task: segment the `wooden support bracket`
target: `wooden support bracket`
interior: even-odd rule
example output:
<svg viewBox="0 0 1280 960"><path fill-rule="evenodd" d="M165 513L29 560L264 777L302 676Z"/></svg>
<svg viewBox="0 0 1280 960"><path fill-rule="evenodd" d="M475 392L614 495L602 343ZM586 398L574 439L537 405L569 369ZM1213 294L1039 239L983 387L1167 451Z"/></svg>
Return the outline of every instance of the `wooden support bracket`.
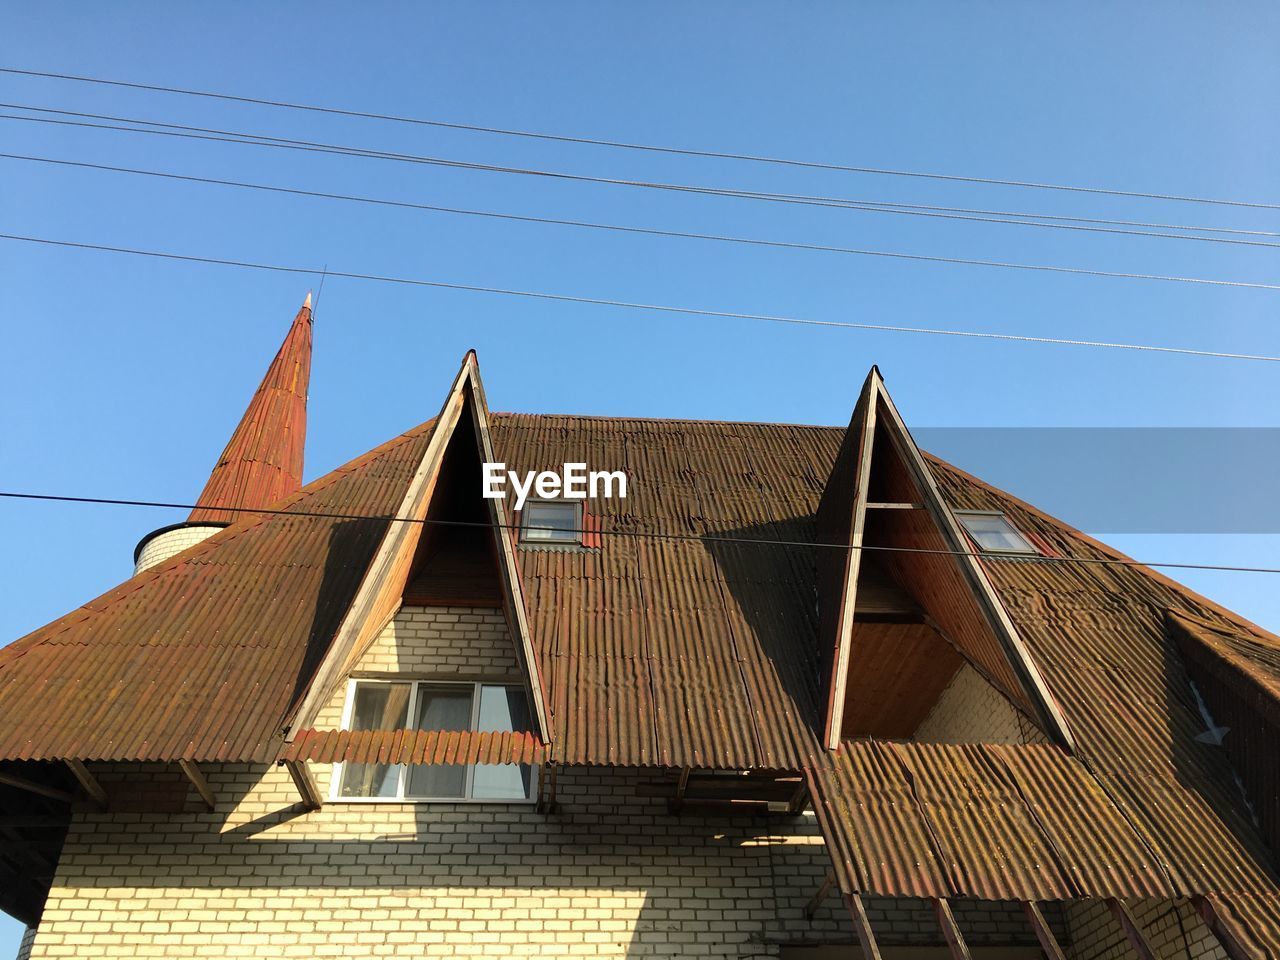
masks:
<svg viewBox="0 0 1280 960"><path fill-rule="evenodd" d="M1242 943L1232 927L1226 923L1214 897L1200 895L1193 897L1191 902L1231 960L1253 960L1254 954Z"/></svg>
<svg viewBox="0 0 1280 960"><path fill-rule="evenodd" d="M1130 910L1121 900L1114 898L1107 898L1106 903L1113 916L1121 926L1134 949L1141 960L1157 960L1156 954Z"/></svg>
<svg viewBox="0 0 1280 960"><path fill-rule="evenodd" d="M557 768L554 763L546 762L539 767L538 801L537 810L541 813L554 813L556 809L556 796Z"/></svg>
<svg viewBox="0 0 1280 960"><path fill-rule="evenodd" d="M683 767L679 774L674 795L669 804L669 811L673 813L679 812L683 806L691 771L691 767Z"/></svg>
<svg viewBox="0 0 1280 960"><path fill-rule="evenodd" d="M1053 932L1036 902L1032 901L1024 901L1023 905L1025 914L1035 933L1047 960L1065 960L1065 955Z"/></svg>
<svg viewBox="0 0 1280 960"><path fill-rule="evenodd" d="M323 799L319 789L305 761L295 760L282 761L299 792L303 806L308 810L319 810L323 804Z"/></svg>
<svg viewBox="0 0 1280 960"><path fill-rule="evenodd" d="M876 940L861 896L855 893L845 895L844 899L851 916L862 952L863 960L882 960L878 944Z"/></svg>
<svg viewBox="0 0 1280 960"><path fill-rule="evenodd" d="M0 772L0 784L11 786L64 802L71 802L75 797L71 792L30 780L17 775L5 772Z"/></svg>
<svg viewBox="0 0 1280 960"><path fill-rule="evenodd" d="M829 894L835 883L834 872L828 871L822 883L814 895L808 902L804 908L804 915L807 920L811 920L819 907Z"/></svg>
<svg viewBox="0 0 1280 960"><path fill-rule="evenodd" d="M937 921L950 951L953 960L971 960L970 951L956 922L948 901L943 898L933 898L932 901Z"/></svg>
<svg viewBox="0 0 1280 960"><path fill-rule="evenodd" d="M216 809L215 797L209 784L203 773L198 767L194 761L186 760L179 760L178 765L197 792L210 812Z"/></svg>
<svg viewBox="0 0 1280 960"><path fill-rule="evenodd" d="M83 762L79 760L67 759L65 763L86 793L100 809L106 809L108 802L107 794L99 782L87 768Z"/></svg>

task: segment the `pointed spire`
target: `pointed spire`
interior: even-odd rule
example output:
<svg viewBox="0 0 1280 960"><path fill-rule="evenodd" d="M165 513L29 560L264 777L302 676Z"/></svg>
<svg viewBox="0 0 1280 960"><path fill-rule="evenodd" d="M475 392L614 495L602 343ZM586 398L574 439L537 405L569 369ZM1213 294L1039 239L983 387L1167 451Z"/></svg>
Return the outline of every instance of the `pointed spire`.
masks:
<svg viewBox="0 0 1280 960"><path fill-rule="evenodd" d="M217 463L188 521L196 523L234 522L245 517L244 513L225 508L264 508L301 489L306 420L307 393L311 363L312 325L311 297L309 293L234 433Z"/></svg>

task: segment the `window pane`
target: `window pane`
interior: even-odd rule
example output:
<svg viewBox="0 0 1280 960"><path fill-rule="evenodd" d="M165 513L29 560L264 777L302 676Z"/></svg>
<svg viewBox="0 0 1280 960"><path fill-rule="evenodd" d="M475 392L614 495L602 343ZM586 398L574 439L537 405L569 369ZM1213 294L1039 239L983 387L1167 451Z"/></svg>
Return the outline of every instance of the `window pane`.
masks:
<svg viewBox="0 0 1280 960"><path fill-rule="evenodd" d="M518 687L491 685L482 685L480 689L480 704L477 730L483 731L503 731L526 732L531 729L529 706L524 690ZM481 764L474 767L472 797L479 799L527 799L531 796L532 768L528 765L500 764Z"/></svg>
<svg viewBox="0 0 1280 960"><path fill-rule="evenodd" d="M426 730L455 731L470 730L471 724L473 687L469 685L435 685L421 684L418 693L416 727ZM465 797L466 765L417 765L410 767L406 795L418 797Z"/></svg>
<svg viewBox="0 0 1280 960"><path fill-rule="evenodd" d="M356 687L350 726L351 730L397 729L405 726L410 687L409 683L358 683ZM339 794L344 797L396 797L401 767L388 765L347 763L343 767Z"/></svg>
<svg viewBox="0 0 1280 960"><path fill-rule="evenodd" d="M534 502L526 504L524 511L524 524L523 539L530 541L559 542L576 542L580 539L577 530L579 526L578 505L571 503Z"/></svg>
<svg viewBox="0 0 1280 960"><path fill-rule="evenodd" d="M1003 515L959 513L958 517L982 550L997 552L1013 552L1034 554L1038 552L1026 538L1021 535Z"/></svg>
<svg viewBox="0 0 1280 960"><path fill-rule="evenodd" d="M501 731L526 732L531 729L528 701L524 690L520 687L496 685L481 685L480 690L480 706L477 731Z"/></svg>

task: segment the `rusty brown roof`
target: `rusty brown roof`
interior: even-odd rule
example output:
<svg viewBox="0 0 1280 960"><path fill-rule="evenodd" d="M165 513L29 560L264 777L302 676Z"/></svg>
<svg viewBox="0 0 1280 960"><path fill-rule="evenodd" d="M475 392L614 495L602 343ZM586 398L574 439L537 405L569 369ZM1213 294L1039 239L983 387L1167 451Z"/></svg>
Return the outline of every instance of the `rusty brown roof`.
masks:
<svg viewBox="0 0 1280 960"><path fill-rule="evenodd" d="M385 530L385 520L345 520L271 515L238 522L0 651L0 759L165 760L274 760L280 748L280 727L340 621ZM337 469L276 506L303 511L387 515L398 505L430 435L430 422Z"/></svg>
<svg viewBox="0 0 1280 960"><path fill-rule="evenodd" d="M549 694L553 758L566 763L814 770L821 762L814 547L732 544L713 537L813 541L815 512L843 434L841 428L512 414L490 418L496 453L515 471L550 469L570 461L629 471L630 497L589 504L603 530L707 538L680 540L603 536L595 549L520 550L520 574L540 671ZM347 609L385 527L381 522L273 516L239 523L0 652L0 758L274 759L281 749L280 731ZM1204 726L1179 652L1164 623L1170 608L1231 631L1242 621L1154 572L1136 567L1037 563L992 558L983 566L1078 739L1078 757L1134 832L1149 844L1157 867L1151 883L1178 890L1257 890L1265 888L1268 859L1222 750L1196 741ZM428 423L312 484L289 502L301 510L387 514L399 503L431 436ZM1001 510L1060 555L1115 559L1114 551L940 461L929 460L945 500L958 508ZM961 879L975 889L1010 892L1031 876L1022 862ZM1044 895L1103 881L1059 868L1043 868L1026 888ZM978 826L956 820L949 849L977 857ZM1136 887L1146 868L1137 860L1118 865ZM1053 779L1063 768L1047 761L1024 775ZM955 885L955 868L919 876ZM930 847L914 847L922 863Z"/></svg>
<svg viewBox="0 0 1280 960"><path fill-rule="evenodd" d="M242 513L230 512L226 508L268 507L297 492L302 484L307 398L311 361L312 331L311 294L297 314L279 350L250 401L246 411L214 467L188 521L203 523L231 522L245 518Z"/></svg>
<svg viewBox="0 0 1280 960"><path fill-rule="evenodd" d="M321 730L304 729L284 748L282 759L334 763L341 762L411 764L532 764L545 762L546 748L535 734L520 732L393 730L381 731Z"/></svg>

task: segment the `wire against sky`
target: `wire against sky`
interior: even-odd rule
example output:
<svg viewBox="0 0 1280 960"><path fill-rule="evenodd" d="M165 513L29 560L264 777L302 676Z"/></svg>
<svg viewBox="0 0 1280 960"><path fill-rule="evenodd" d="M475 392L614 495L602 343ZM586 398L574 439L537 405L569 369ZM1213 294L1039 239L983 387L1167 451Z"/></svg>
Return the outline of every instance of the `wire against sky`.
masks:
<svg viewBox="0 0 1280 960"><path fill-rule="evenodd" d="M377 282L511 296L533 299L705 317L748 320L806 326L915 334L1114 349L1251 361L1280 362L1280 356L1237 353L1155 345L1099 341L885 324L863 323L726 311L625 301L600 298L352 272L188 255L115 246L0 233L0 239L67 248L90 250L162 259L293 274L316 275Z"/></svg>
<svg viewBox="0 0 1280 960"><path fill-rule="evenodd" d="M1069 563L1137 567L1191 569L1212 571L1280 574L1280 568L1234 566L1155 561L1139 561L1126 558L1028 555L1011 555L930 548L835 544L800 540L768 539L648 531L596 530L556 528L564 532L636 539L743 545L938 555L1037 563ZM519 525L477 521L461 521L338 512L242 507L219 507L219 511L256 515L410 523L420 525L519 530ZM198 504L147 500L44 494L0 490L0 498L17 500L189 510L197 509Z"/></svg>
<svg viewBox="0 0 1280 960"><path fill-rule="evenodd" d="M316 105L71 74L0 67L1 73L96 84L353 117L525 138L688 156L745 161L844 172L1059 191L1263 209L1280 209L1279 203L1201 197L1155 192L1130 191L1110 188L890 169L740 153L686 148L521 130Z"/></svg>
<svg viewBox="0 0 1280 960"><path fill-rule="evenodd" d="M22 154L0 153L0 158L197 183L225 186L309 197L516 221L570 226L667 237L708 240L847 254L892 256L918 260L916 255L813 244L695 233L663 229L467 209L383 198L368 197L225 179L203 177L160 171ZM1004 223L1071 230L1274 248L1280 248L1280 243L1219 237L1107 228L1068 224L992 220L984 222ZM958 258L946 258L948 262L989 265L985 262ZM896 213L900 211L885 208L868 210L872 212ZM1268 233L1257 231L1258 235L1280 237L1280 233ZM8 115L0 114L0 119L13 119ZM1195 229L1181 226L1169 229ZM1127 221L1092 221L1123 223Z"/></svg>
<svg viewBox="0 0 1280 960"><path fill-rule="evenodd" d="M390 151L356 145L337 144L160 121L28 105L0 102L0 107L31 112L83 118L80 122L0 113L0 119L207 141L232 143L478 171L613 186L617 186L867 212L962 221L1062 229L1089 229L1071 224L1105 224L1156 229L1277 237L1280 233L1221 227L1060 216L1056 215L902 203L893 201L758 191L716 186L611 178ZM91 123L86 120L107 120L115 123ZM1111 232L1095 229L1090 232Z"/></svg>

